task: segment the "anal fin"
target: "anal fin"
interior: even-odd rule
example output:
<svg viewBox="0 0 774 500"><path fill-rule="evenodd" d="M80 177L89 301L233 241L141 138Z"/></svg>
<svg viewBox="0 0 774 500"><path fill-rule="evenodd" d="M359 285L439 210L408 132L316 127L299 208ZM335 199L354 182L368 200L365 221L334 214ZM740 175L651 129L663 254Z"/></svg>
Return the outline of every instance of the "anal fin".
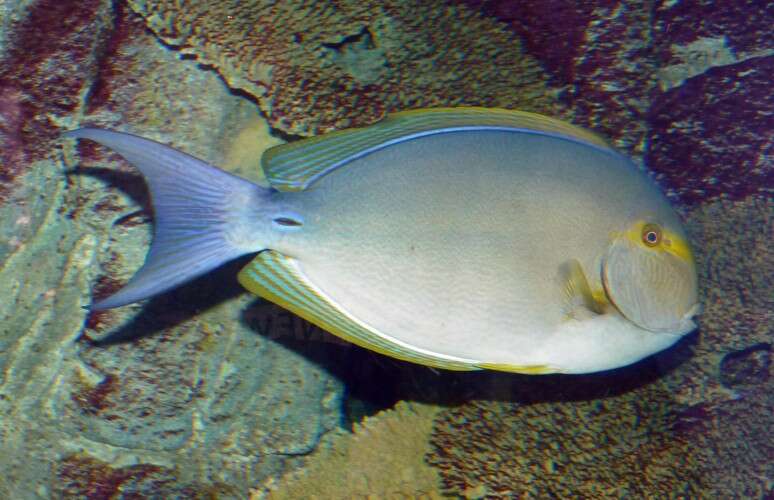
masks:
<svg viewBox="0 0 774 500"><path fill-rule="evenodd" d="M238 280L249 291L275 303L331 333L356 345L399 359L437 368L462 371L479 369L476 365L468 362L425 354L392 341L345 312L308 280L301 271L296 261L278 252L269 250L260 253L239 273Z"/></svg>

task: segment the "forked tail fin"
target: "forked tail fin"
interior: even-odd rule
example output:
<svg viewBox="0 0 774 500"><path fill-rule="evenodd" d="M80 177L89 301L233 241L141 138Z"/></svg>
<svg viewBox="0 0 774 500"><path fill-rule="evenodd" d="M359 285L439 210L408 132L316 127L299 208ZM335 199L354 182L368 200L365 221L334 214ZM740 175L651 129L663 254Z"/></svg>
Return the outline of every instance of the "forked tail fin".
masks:
<svg viewBox="0 0 774 500"><path fill-rule="evenodd" d="M149 186L155 214L155 229L152 243L144 264L124 287L112 296L93 304L88 308L96 310L118 307L162 293L193 279L237 257L262 250L259 234L255 231L261 207L266 204L269 190L242 179L165 145L129 134L93 128L85 128L65 133L65 137L90 139L110 148L122 156L142 172Z"/></svg>

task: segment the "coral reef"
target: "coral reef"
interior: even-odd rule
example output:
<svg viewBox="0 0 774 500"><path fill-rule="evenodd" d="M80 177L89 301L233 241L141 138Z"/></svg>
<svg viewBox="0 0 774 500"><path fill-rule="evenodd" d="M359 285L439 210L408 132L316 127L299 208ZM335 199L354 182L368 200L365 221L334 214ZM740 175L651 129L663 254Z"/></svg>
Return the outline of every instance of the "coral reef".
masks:
<svg viewBox="0 0 774 500"><path fill-rule="evenodd" d="M774 253L770 244L774 237L774 200L754 196L740 201L720 200L702 205L690 211L687 217L687 226L696 250L704 311L699 319L703 338L698 348L700 354L719 354L731 349L735 350L771 340L771 326L774 322L774 283L770 272L774 267Z"/></svg>
<svg viewBox="0 0 774 500"><path fill-rule="evenodd" d="M653 12L653 56L659 63L659 87L652 95L652 105L647 117L649 131L646 161L650 168L668 180L667 185L685 202L693 204L718 197L739 200L753 194L771 196L774 191L774 169L771 140L774 105L768 77L774 67L774 41L771 36L771 26L774 22L774 4L749 0L715 6L696 0L681 2L663 2Z"/></svg>
<svg viewBox="0 0 774 500"><path fill-rule="evenodd" d="M551 73L551 84L556 86L560 101L570 107L574 121L597 130L634 155L646 155L646 163L676 198L692 204L719 197L738 199L757 193L770 196L774 185L770 146L772 99L765 76L770 74L774 49L769 27L774 23L774 5L751 0L718 4L699 1L657 2L610 0L595 2L512 0L459 0L466 5L480 9L500 19L523 38L527 52L539 60Z"/></svg>
<svg viewBox="0 0 774 500"><path fill-rule="evenodd" d="M554 101L546 91L543 68L522 52L519 40L496 23L462 6L452 6L440 1L371 1L349 0L332 3L246 1L163 1L129 0L132 9L144 16L149 26L164 41L195 57L203 64L215 66L230 86L251 94L259 103L272 127L294 134L308 135L354 125L371 123L391 111L430 106L463 104L506 107L550 112Z"/></svg>
<svg viewBox="0 0 774 500"><path fill-rule="evenodd" d="M198 497L239 498L257 484L265 496L437 495L436 474L440 473L446 493L473 498L502 495L759 497L772 494L772 371L771 354L773 235L771 119L774 106L766 77L772 71L774 7L750 0L719 5L695 0L677 2L532 0L313 2L127 0L24 0L0 5L0 315L0 497ZM354 434L341 431L343 385L328 353L345 366L348 350L308 324L241 294L233 279L240 262L143 306L89 313L80 307L119 288L141 263L152 232L147 191L140 177L116 156L90 144L55 146L60 131L87 124L142 133L260 182L257 161L262 150L278 141L269 128L304 135L373 121L393 110L456 103L528 109L568 117L613 139L618 146L645 159L669 194L680 201L697 254L704 307L699 332L670 352L624 371L592 377L538 379L488 374L440 375L414 382L433 393L455 392L480 399L447 409L407 402L355 426ZM363 354L364 369L348 387L377 386L385 401L407 396L388 377L418 373L372 354ZM426 449L430 423L435 416L434 450ZM422 462L423 454L440 468L438 473ZM171 46L161 46L146 27Z"/></svg>
<svg viewBox="0 0 774 500"><path fill-rule="evenodd" d="M641 118L647 112L650 94L655 85L652 76L657 64L647 56L650 33L651 2L638 1L607 0L596 2L577 2L569 0L459 0L460 3L479 8L503 21L524 40L526 51L538 59L550 72L551 82L562 103L572 110L571 118L575 123L594 129L629 153L642 154L647 126Z"/></svg>
<svg viewBox="0 0 774 500"><path fill-rule="evenodd" d="M448 411L439 419L433 439L436 452L429 457L442 471L446 493L471 497L566 498L576 496L594 498L633 496L648 497L657 492L674 491L694 497L699 489L676 439L668 431L667 413L670 397L668 392L653 387L635 396L588 401L523 404L508 402L476 401ZM657 474L642 474L650 469Z"/></svg>
<svg viewBox="0 0 774 500"><path fill-rule="evenodd" d="M225 485L203 485L194 483L183 485L177 480L173 470L155 465L128 465L121 467L115 467L82 454L74 454L65 458L57 465L55 494L59 498L78 498L101 499L124 498L174 498L201 499L234 497L238 496L237 491Z"/></svg>
<svg viewBox="0 0 774 500"><path fill-rule="evenodd" d="M524 40L525 49L546 67L560 86L575 80L575 60L583 51L586 40L586 31L591 19L595 6L593 2L578 2L570 0L459 0L459 2L471 8L482 11L504 22Z"/></svg>
<svg viewBox="0 0 774 500"><path fill-rule="evenodd" d="M104 45L112 27L111 10L103 0L89 0L81 2L62 2L54 0L41 0L28 5L28 11L18 15L23 18L7 26L4 49L0 55L0 180L0 203L7 202L14 181L36 161L49 157L54 138L58 135L58 122L79 109L83 92L87 90L96 71L99 45ZM19 195L14 201L29 198Z"/></svg>
<svg viewBox="0 0 774 500"><path fill-rule="evenodd" d="M356 424L352 434L343 431L331 436L309 458L304 467L277 482L268 482L263 489L255 489L252 498L276 500L306 498L440 498L438 473L423 460L430 447L429 440L434 418L440 409L436 406L402 401L393 408L368 418L362 423Z"/></svg>

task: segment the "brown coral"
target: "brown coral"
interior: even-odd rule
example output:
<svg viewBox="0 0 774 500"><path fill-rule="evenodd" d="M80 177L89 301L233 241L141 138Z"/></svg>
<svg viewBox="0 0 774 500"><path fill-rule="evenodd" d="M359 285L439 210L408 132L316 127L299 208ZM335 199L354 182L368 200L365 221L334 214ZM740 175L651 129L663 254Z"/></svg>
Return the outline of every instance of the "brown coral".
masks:
<svg viewBox="0 0 774 500"><path fill-rule="evenodd" d="M699 347L700 353L720 354L732 349L740 349L758 342L771 342L771 326L774 322L774 283L771 278L774 267L774 253L770 244L774 239L774 200L753 196L741 201L720 200L697 207L688 217L688 227L697 250L697 256L702 287L704 311L700 318L704 342Z"/></svg>
<svg viewBox="0 0 774 500"><path fill-rule="evenodd" d="M434 418L440 409L436 406L402 401L393 408L369 418L362 424L356 425L353 434L342 431L311 457L306 467L279 482L267 484L265 490L254 490L253 499L268 498L273 500L307 498L440 498L437 472L424 461L424 456L429 450L429 440Z"/></svg>
<svg viewBox="0 0 774 500"><path fill-rule="evenodd" d="M446 493L471 498L624 498L759 498L771 488L770 478L774 468L768 459L774 451L767 432L774 422L770 409L772 384L762 386L742 399L725 401L721 404L684 407L673 401L668 384L661 381L620 396L596 400L554 403L521 404L510 402L476 401L448 411L439 417L433 439L435 450L428 458L441 469Z"/></svg>
<svg viewBox="0 0 774 500"><path fill-rule="evenodd" d="M214 498L233 497L236 493L233 488L225 485L180 484L175 470L149 464L129 465L118 467L84 454L74 454L63 459L56 466L57 480L55 491L57 497L64 498L112 499L123 498L185 498L201 500Z"/></svg>
<svg viewBox="0 0 774 500"><path fill-rule="evenodd" d="M241 89L257 100L272 126L290 133L306 135L375 121L389 111L429 106L469 104L550 111L553 100L547 96L543 71L534 60L523 54L519 41L498 22L484 18L463 6L452 6L440 1L352 0L325 3L300 0L284 2L221 0L217 2L196 0L129 0L131 6L163 40L198 58L201 63L215 67L232 88Z"/></svg>

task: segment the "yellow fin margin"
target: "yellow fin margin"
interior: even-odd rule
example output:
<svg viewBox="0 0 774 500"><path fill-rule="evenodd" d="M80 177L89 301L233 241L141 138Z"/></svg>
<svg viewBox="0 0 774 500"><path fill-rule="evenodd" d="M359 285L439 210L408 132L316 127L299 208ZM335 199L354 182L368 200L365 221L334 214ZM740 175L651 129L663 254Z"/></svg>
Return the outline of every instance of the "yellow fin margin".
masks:
<svg viewBox="0 0 774 500"><path fill-rule="evenodd" d="M261 161L265 175L273 187L282 191L300 191L305 189L317 179L347 162L410 136L429 134L446 130L483 127L530 130L564 137L610 150L609 144L596 134L563 121L534 113L494 108L470 107L412 110L389 115L383 120L368 127L347 129L273 147L264 153Z"/></svg>
<svg viewBox="0 0 774 500"><path fill-rule="evenodd" d="M411 350L387 340L345 313L313 287L303 275L292 259L276 251L263 251L239 272L238 280L249 291L275 303L331 333L352 343L391 357L437 368L462 371L479 369L475 364L435 357Z"/></svg>
<svg viewBox="0 0 774 500"><path fill-rule="evenodd" d="M557 369L548 365L515 365L499 363L477 363L477 367L490 370L516 373L534 375L557 373Z"/></svg>

